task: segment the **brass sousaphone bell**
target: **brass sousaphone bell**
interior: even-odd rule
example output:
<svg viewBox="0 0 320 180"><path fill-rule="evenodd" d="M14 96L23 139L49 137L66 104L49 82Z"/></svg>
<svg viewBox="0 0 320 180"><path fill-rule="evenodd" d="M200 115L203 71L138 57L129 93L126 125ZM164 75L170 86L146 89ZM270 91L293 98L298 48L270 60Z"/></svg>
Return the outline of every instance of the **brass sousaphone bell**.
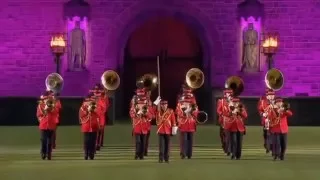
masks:
<svg viewBox="0 0 320 180"><path fill-rule="evenodd" d="M204 82L204 78L205 78L204 74L200 69L196 68L191 68L186 74L185 80L187 85L192 89L197 89L203 86Z"/></svg>
<svg viewBox="0 0 320 180"><path fill-rule="evenodd" d="M235 97L240 95L243 92L244 88L244 83L242 79L243 78L241 78L237 76L231 76L226 80L225 84L225 88L228 89L229 89L233 90L233 94Z"/></svg>
<svg viewBox="0 0 320 180"><path fill-rule="evenodd" d="M265 78L265 83L268 88L274 90L274 91L278 91L283 88L284 82L284 76L281 71L275 68L272 68L266 73Z"/></svg>
<svg viewBox="0 0 320 180"><path fill-rule="evenodd" d="M116 72L112 70L108 70L104 72L101 77L101 83L105 89L109 91L113 91L117 89L120 85L120 77L117 72Z"/></svg>
<svg viewBox="0 0 320 180"><path fill-rule="evenodd" d="M137 88L144 88L148 91L152 91L153 90L157 87L158 83L158 79L156 75L149 73L147 74L145 74L136 81L136 84Z"/></svg>
<svg viewBox="0 0 320 180"><path fill-rule="evenodd" d="M61 91L63 87L64 81L61 75L57 73L52 73L47 76L45 81L46 89L51 91L56 94L57 93L61 92Z"/></svg>

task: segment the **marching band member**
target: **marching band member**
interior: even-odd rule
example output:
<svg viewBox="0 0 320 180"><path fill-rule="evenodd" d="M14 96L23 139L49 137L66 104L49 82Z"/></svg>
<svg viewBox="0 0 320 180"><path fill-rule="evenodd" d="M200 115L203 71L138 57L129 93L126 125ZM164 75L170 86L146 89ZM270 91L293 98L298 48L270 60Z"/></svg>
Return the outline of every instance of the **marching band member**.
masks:
<svg viewBox="0 0 320 180"><path fill-rule="evenodd" d="M217 114L219 115L219 119L220 129L222 132L220 132L220 138L222 137L223 140L222 141L225 153L229 156L231 153L231 138L229 130L226 126L226 120L227 122L230 118L228 113L227 113L229 109L229 106L232 102L233 95L233 91L230 89L226 89L225 91L224 89L224 94L225 98L218 101L217 110Z"/></svg>
<svg viewBox="0 0 320 180"><path fill-rule="evenodd" d="M42 96L39 102L39 104L37 108L37 116L39 123L39 127L41 134L41 157L43 160L47 158L49 160L51 160L52 154L52 147L53 133L56 128L57 122L56 122L58 114L58 110L56 106L55 108L54 100L52 96Z"/></svg>
<svg viewBox="0 0 320 180"><path fill-rule="evenodd" d="M267 93L266 94L266 100L260 101L259 110L260 113L262 117L262 121L261 124L263 125L264 129L263 134L264 140L264 144L266 149L266 153L269 153L270 150L272 150L272 143L271 139L272 133L269 131L270 127L270 122L268 118L267 119L268 113L268 112L275 104L275 93L274 91L269 89Z"/></svg>
<svg viewBox="0 0 320 180"><path fill-rule="evenodd" d="M284 158L287 146L287 142L288 124L287 119L293 115L292 111L289 108L289 104L283 102L282 99L278 98L276 100L275 110L277 111L272 111L270 115L268 115L268 118L270 118L270 131L272 132L273 150L274 155L273 158L275 160L279 158L280 160L284 160Z"/></svg>
<svg viewBox="0 0 320 180"><path fill-rule="evenodd" d="M168 163L169 161L169 153L170 147L169 149L170 143L170 136L175 134L177 129L176 124L176 120L174 111L172 109L168 108L168 102L163 100L162 99L161 103L161 107L157 117L157 126L158 128L157 133L159 137L159 163L161 163L164 161Z"/></svg>
<svg viewBox="0 0 320 180"><path fill-rule="evenodd" d="M246 109L243 106L240 102L240 98L233 98L231 103L229 105L229 112L231 117L229 122L226 122L228 131L230 132L231 148L232 154L231 159L235 159L239 160L241 158L242 150L242 142L243 136L245 132L245 126L244 122L247 118L248 117Z"/></svg>
<svg viewBox="0 0 320 180"><path fill-rule="evenodd" d="M100 113L99 106L97 105L96 98L94 98L90 96L88 96L84 101L79 111L79 116L81 127L81 131L83 132L84 136L84 158L86 161L89 157L92 161L93 160L95 155L97 134L100 125L99 121Z"/></svg>
<svg viewBox="0 0 320 180"><path fill-rule="evenodd" d="M148 133L148 125L150 118L151 120L152 115L148 109L147 99L145 97L141 97L136 103L136 104L133 111L132 107L129 112L132 120L133 126L133 134L135 138L135 159L144 159L145 142L147 133ZM158 98L158 103L160 102L160 98Z"/></svg>
<svg viewBox="0 0 320 180"><path fill-rule="evenodd" d="M57 128L60 122L60 116L62 107L60 99L57 97L61 94L58 93L56 94L52 94L54 99L55 105L56 109L57 107L58 114L57 112L56 123L57 124L56 128L53 133L53 137L52 148L55 149L56 147L56 140L57 132Z"/></svg>
<svg viewBox="0 0 320 180"><path fill-rule="evenodd" d="M94 95L97 99L97 104L99 107L100 112L98 113L100 114L99 118L100 128L98 131L96 145L96 150L98 150L98 152L103 145L104 137L104 133L106 122L106 114L109 107L110 106L109 101L107 94L100 84L96 84L94 89L93 91Z"/></svg>
<svg viewBox="0 0 320 180"><path fill-rule="evenodd" d="M228 107L228 105L230 102L232 97L233 91L229 89L227 89L223 91L223 98L219 99L218 98L217 107L217 113L219 118L218 119L220 126L220 138L222 146L223 149L225 153L230 154L230 149L228 145L229 142L227 138L227 131L224 127L224 120L223 113L224 109Z"/></svg>
<svg viewBox="0 0 320 180"><path fill-rule="evenodd" d="M263 126L263 130L264 146L265 150L266 148L266 153L269 153L270 149L271 145L270 147L269 137L269 128L268 121L266 125L266 118L264 117L263 116L264 111L268 103L267 95L269 91L271 91L268 87L266 90L266 95L262 96L259 100L258 103L258 111L261 117L261 125Z"/></svg>
<svg viewBox="0 0 320 180"><path fill-rule="evenodd" d="M189 159L191 159L192 155L193 139L193 135L196 130L196 124L197 126L196 119L198 114L198 110L197 106L194 102L193 98L190 96L183 96L181 100L181 110L179 110L177 115L178 119L179 128L181 135L182 139L181 137L183 147L182 149L183 151L181 157L183 160L186 156Z"/></svg>
<svg viewBox="0 0 320 180"><path fill-rule="evenodd" d="M155 119L156 108L153 104L151 100L151 91L146 91L145 94L147 99L148 109L151 114L151 119L147 122L149 122L148 125L148 132L146 136L146 140L145 143L146 141L144 152L144 156L148 156L148 152L149 144L150 135L152 124L151 125L152 119Z"/></svg>

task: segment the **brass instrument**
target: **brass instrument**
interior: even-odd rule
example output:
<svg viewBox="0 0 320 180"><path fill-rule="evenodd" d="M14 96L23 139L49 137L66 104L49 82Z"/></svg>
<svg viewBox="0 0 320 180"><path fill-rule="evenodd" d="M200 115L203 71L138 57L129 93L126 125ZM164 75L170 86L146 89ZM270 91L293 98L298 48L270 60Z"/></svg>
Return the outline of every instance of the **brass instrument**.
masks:
<svg viewBox="0 0 320 180"><path fill-rule="evenodd" d="M89 112L94 112L97 107L97 105L95 101L90 101L92 102L89 102L88 108Z"/></svg>
<svg viewBox="0 0 320 180"><path fill-rule="evenodd" d="M186 74L185 79L187 86L192 89L197 89L203 86L204 82L204 78L205 78L204 74L200 69L196 68L191 68ZM197 123L202 124L206 123L208 119L208 114L204 111L198 111L198 114L196 118ZM192 104L191 107L191 112L195 110L198 110L198 106L196 104ZM182 110L185 111L186 109L186 107L182 107Z"/></svg>
<svg viewBox="0 0 320 180"><path fill-rule="evenodd" d="M142 77L138 78L137 82L136 80L136 86L139 88L144 88L148 91L152 91L153 90L157 87L158 83L158 79L156 75L152 74L145 74Z"/></svg>
<svg viewBox="0 0 320 180"><path fill-rule="evenodd" d="M283 88L284 82L284 77L281 71L275 68L272 68L266 73L265 78L265 83L268 88L274 90L274 91L278 91Z"/></svg>
<svg viewBox="0 0 320 180"><path fill-rule="evenodd" d="M192 89L197 89L203 86L204 82L204 78L205 78L204 74L200 69L196 68L191 68L186 74L185 80L187 85Z"/></svg>
<svg viewBox="0 0 320 180"><path fill-rule="evenodd" d="M145 104L142 108L136 107L136 111L137 115L141 110L142 113L138 115L142 116L146 115L148 111L148 106L146 105Z"/></svg>
<svg viewBox="0 0 320 180"><path fill-rule="evenodd" d="M117 72L116 72L112 70L108 70L104 72L101 77L101 83L105 89L109 91L113 91L117 89L120 85L120 77Z"/></svg>
<svg viewBox="0 0 320 180"><path fill-rule="evenodd" d="M61 91L63 87L64 81L61 75L57 73L53 73L49 74L46 78L45 83L47 90L49 90L55 93L57 93L61 92Z"/></svg>
<svg viewBox="0 0 320 180"><path fill-rule="evenodd" d="M225 88L230 89L234 90L233 91L233 96L238 96L243 92L244 88L244 83L242 79L240 77L236 76L231 76L226 80L225 84Z"/></svg>

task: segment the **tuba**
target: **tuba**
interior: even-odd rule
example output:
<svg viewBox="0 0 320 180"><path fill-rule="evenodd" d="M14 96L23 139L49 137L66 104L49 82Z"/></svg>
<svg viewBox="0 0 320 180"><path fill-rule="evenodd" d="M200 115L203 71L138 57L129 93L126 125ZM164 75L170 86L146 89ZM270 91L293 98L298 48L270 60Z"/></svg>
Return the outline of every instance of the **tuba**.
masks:
<svg viewBox="0 0 320 180"><path fill-rule="evenodd" d="M234 90L233 91L233 95L235 96L238 96L243 92L244 88L244 83L242 79L240 77L236 76L232 76L228 78L225 83L225 88L230 89Z"/></svg>
<svg viewBox="0 0 320 180"><path fill-rule="evenodd" d="M158 79L156 75L152 74L145 74L137 80L136 83L137 88L144 88L148 91L152 91L153 90L157 87L158 83Z"/></svg>
<svg viewBox="0 0 320 180"><path fill-rule="evenodd" d="M45 81L46 89L51 91L56 94L57 93L61 92L61 91L63 87L64 81L61 75L57 73L52 73L47 76Z"/></svg>
<svg viewBox="0 0 320 180"><path fill-rule="evenodd" d="M120 85L120 78L117 72L116 72L112 70L108 70L104 72L101 77L101 83L105 89L109 91L113 91L117 89Z"/></svg>
<svg viewBox="0 0 320 180"><path fill-rule="evenodd" d="M187 85L192 89L197 89L201 87L204 83L204 77L205 77L203 72L200 69L196 68L191 68L186 74L185 80Z"/></svg>
<svg viewBox="0 0 320 180"><path fill-rule="evenodd" d="M268 88L274 90L274 91L278 91L283 88L284 82L284 77L281 71L275 68L272 68L266 73L265 78L265 83Z"/></svg>

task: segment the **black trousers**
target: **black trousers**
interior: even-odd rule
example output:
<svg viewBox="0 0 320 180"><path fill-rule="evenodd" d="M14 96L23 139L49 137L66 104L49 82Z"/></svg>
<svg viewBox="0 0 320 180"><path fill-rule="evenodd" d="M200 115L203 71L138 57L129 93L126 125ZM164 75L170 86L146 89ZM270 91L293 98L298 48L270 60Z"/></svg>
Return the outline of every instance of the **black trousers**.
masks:
<svg viewBox="0 0 320 180"><path fill-rule="evenodd" d="M231 153L231 149L232 141L231 132L228 130L224 129L224 133L225 141L224 139L225 153L231 154L229 153Z"/></svg>
<svg viewBox="0 0 320 180"><path fill-rule="evenodd" d="M159 160L163 160L168 161L169 159L170 139L170 134L161 134L157 135L159 136Z"/></svg>
<svg viewBox="0 0 320 180"><path fill-rule="evenodd" d="M193 132L181 132L182 138L181 138L183 141L183 147L182 156L188 156L186 157L190 158L192 157L193 145Z"/></svg>
<svg viewBox="0 0 320 180"><path fill-rule="evenodd" d="M84 132L84 150L85 156L94 156L95 152L96 145L97 133L98 132Z"/></svg>
<svg viewBox="0 0 320 180"><path fill-rule="evenodd" d="M54 130L42 130L40 131L41 135L41 154L45 154L46 155L51 156L52 148L52 143Z"/></svg>
<svg viewBox="0 0 320 180"><path fill-rule="evenodd" d="M274 156L281 157L283 157L285 154L287 147L287 133L273 133L272 138L273 150Z"/></svg>
<svg viewBox="0 0 320 180"><path fill-rule="evenodd" d="M231 142L231 146L232 156L238 159L242 158L241 157L242 151L242 147L243 133L238 131L236 132L230 132Z"/></svg>
<svg viewBox="0 0 320 180"><path fill-rule="evenodd" d="M146 136L144 150L144 155L147 156L148 152L149 142L150 136L150 132L149 130Z"/></svg>
<svg viewBox="0 0 320 180"><path fill-rule="evenodd" d="M269 130L263 129L264 146L267 151L272 150L272 138L271 134Z"/></svg>
<svg viewBox="0 0 320 180"><path fill-rule="evenodd" d="M137 157L141 159L144 157L145 143L146 139L146 135L141 133L139 134L134 134L135 136L135 157Z"/></svg>
<svg viewBox="0 0 320 180"><path fill-rule="evenodd" d="M222 148L226 154L227 151L226 150L225 135L224 130L222 126L220 126L219 132L221 144L222 146Z"/></svg>

